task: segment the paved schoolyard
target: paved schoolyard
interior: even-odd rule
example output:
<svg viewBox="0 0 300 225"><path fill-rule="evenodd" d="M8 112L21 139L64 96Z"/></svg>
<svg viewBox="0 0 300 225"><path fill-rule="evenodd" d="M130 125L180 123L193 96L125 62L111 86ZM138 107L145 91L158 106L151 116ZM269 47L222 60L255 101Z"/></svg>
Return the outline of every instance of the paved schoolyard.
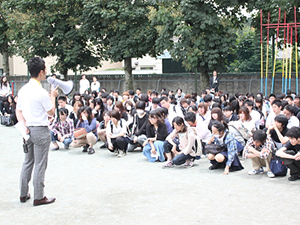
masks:
<svg viewBox="0 0 300 225"><path fill-rule="evenodd" d="M92 155L82 153L80 149L61 150L49 153L48 169L46 173L45 190L47 197L57 197L55 204L33 207L31 198L27 203L19 203L19 175L24 155L22 151L22 140L15 128L0 126L0 185L1 189L0 212L0 224L160 224L228 224L232 225L249 224L299 224L300 218L299 208L300 202L300 181L289 182L286 177L270 179L265 175L250 176L246 174L251 168L251 161L242 161L245 168L243 171L231 173L227 176L223 176L220 170L212 171L208 170L209 164L207 159L198 160L193 168L178 167L169 169L161 169L162 163L149 163L140 152L129 153L123 158L117 158L105 149L99 149L100 141L95 147L96 153ZM33 187L30 183L30 192L33 197Z"/></svg>

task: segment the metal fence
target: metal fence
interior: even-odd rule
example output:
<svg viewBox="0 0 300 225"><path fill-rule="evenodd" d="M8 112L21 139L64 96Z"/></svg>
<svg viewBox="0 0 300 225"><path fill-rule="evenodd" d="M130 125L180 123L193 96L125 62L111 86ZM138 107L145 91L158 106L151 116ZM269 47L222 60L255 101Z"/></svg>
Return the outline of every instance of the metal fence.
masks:
<svg viewBox="0 0 300 225"><path fill-rule="evenodd" d="M195 74L191 73L182 73L180 74L148 74L134 75L134 88L141 88L142 92L145 93L149 90L154 90L159 91L163 88L174 91L178 88L180 88L186 93L190 93L195 91ZM251 92L255 93L260 92L260 73L219 73L220 78L220 83L219 90L233 94L237 92ZM125 84L124 75L118 74L113 75L109 74L105 75L97 75L98 80L103 88L104 86L109 91L116 88L121 94L125 91ZM8 80L12 83L13 89L13 93L17 95L17 91L28 81L28 76L11 76ZM281 74L277 73L275 81L275 94L281 93ZM76 80L74 91L79 91L79 81L81 76L74 77L74 75L71 75L67 78L74 81ZM197 74L197 92L200 93L200 78L201 74ZM270 94L272 77L270 73L268 81L268 94ZM41 83L45 89L50 90L50 86L45 80ZM292 83L291 90L295 90L296 80L292 78ZM92 82L92 74L87 74L87 78Z"/></svg>

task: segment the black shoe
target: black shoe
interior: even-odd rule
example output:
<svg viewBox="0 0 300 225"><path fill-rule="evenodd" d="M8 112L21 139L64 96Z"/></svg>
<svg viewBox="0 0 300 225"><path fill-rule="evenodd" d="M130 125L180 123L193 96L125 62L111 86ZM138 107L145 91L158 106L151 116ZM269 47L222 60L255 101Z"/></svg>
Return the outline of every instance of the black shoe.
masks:
<svg viewBox="0 0 300 225"><path fill-rule="evenodd" d="M87 150L89 147L88 143L85 147L84 145L82 152L87 152Z"/></svg>
<svg viewBox="0 0 300 225"><path fill-rule="evenodd" d="M107 148L106 145L107 144L104 144L100 146L100 149L104 149Z"/></svg>
<svg viewBox="0 0 300 225"><path fill-rule="evenodd" d="M296 173L295 175L291 175L288 179L290 181L295 181L299 179L299 177Z"/></svg>
<svg viewBox="0 0 300 225"><path fill-rule="evenodd" d="M219 168L219 167L218 163L216 163L212 165L209 167L209 170L214 170Z"/></svg>
<svg viewBox="0 0 300 225"><path fill-rule="evenodd" d="M96 151L92 148L89 148L88 153L89 154L94 154L95 152Z"/></svg>

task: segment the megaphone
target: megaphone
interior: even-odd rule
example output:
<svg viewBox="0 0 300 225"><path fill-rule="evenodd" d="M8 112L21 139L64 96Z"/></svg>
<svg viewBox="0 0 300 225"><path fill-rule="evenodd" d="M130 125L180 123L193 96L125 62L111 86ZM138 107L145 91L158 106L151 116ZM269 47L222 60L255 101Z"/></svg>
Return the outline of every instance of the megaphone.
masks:
<svg viewBox="0 0 300 225"><path fill-rule="evenodd" d="M65 95L67 95L71 93L73 89L74 86L73 81L69 80L70 81L63 81L52 77L48 77L47 80L47 82L51 84L52 86L53 84L53 88L57 88L55 87L59 85L59 87Z"/></svg>

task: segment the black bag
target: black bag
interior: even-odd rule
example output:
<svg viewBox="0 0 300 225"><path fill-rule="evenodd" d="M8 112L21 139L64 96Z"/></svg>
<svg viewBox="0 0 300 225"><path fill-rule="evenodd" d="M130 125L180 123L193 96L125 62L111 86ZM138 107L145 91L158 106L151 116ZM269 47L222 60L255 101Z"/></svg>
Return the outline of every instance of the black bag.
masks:
<svg viewBox="0 0 300 225"><path fill-rule="evenodd" d="M225 144L220 145L218 144L206 144L205 146L205 150L206 154L210 154L208 153L216 155L217 154L227 150L227 148Z"/></svg>
<svg viewBox="0 0 300 225"><path fill-rule="evenodd" d="M286 176L287 172L287 167L285 166L283 161L274 155L273 157L272 155L272 158L270 162L270 168L272 172L275 176Z"/></svg>
<svg viewBox="0 0 300 225"><path fill-rule="evenodd" d="M1 123L2 125L11 126L12 125L12 121L10 117L11 116L1 116Z"/></svg>

